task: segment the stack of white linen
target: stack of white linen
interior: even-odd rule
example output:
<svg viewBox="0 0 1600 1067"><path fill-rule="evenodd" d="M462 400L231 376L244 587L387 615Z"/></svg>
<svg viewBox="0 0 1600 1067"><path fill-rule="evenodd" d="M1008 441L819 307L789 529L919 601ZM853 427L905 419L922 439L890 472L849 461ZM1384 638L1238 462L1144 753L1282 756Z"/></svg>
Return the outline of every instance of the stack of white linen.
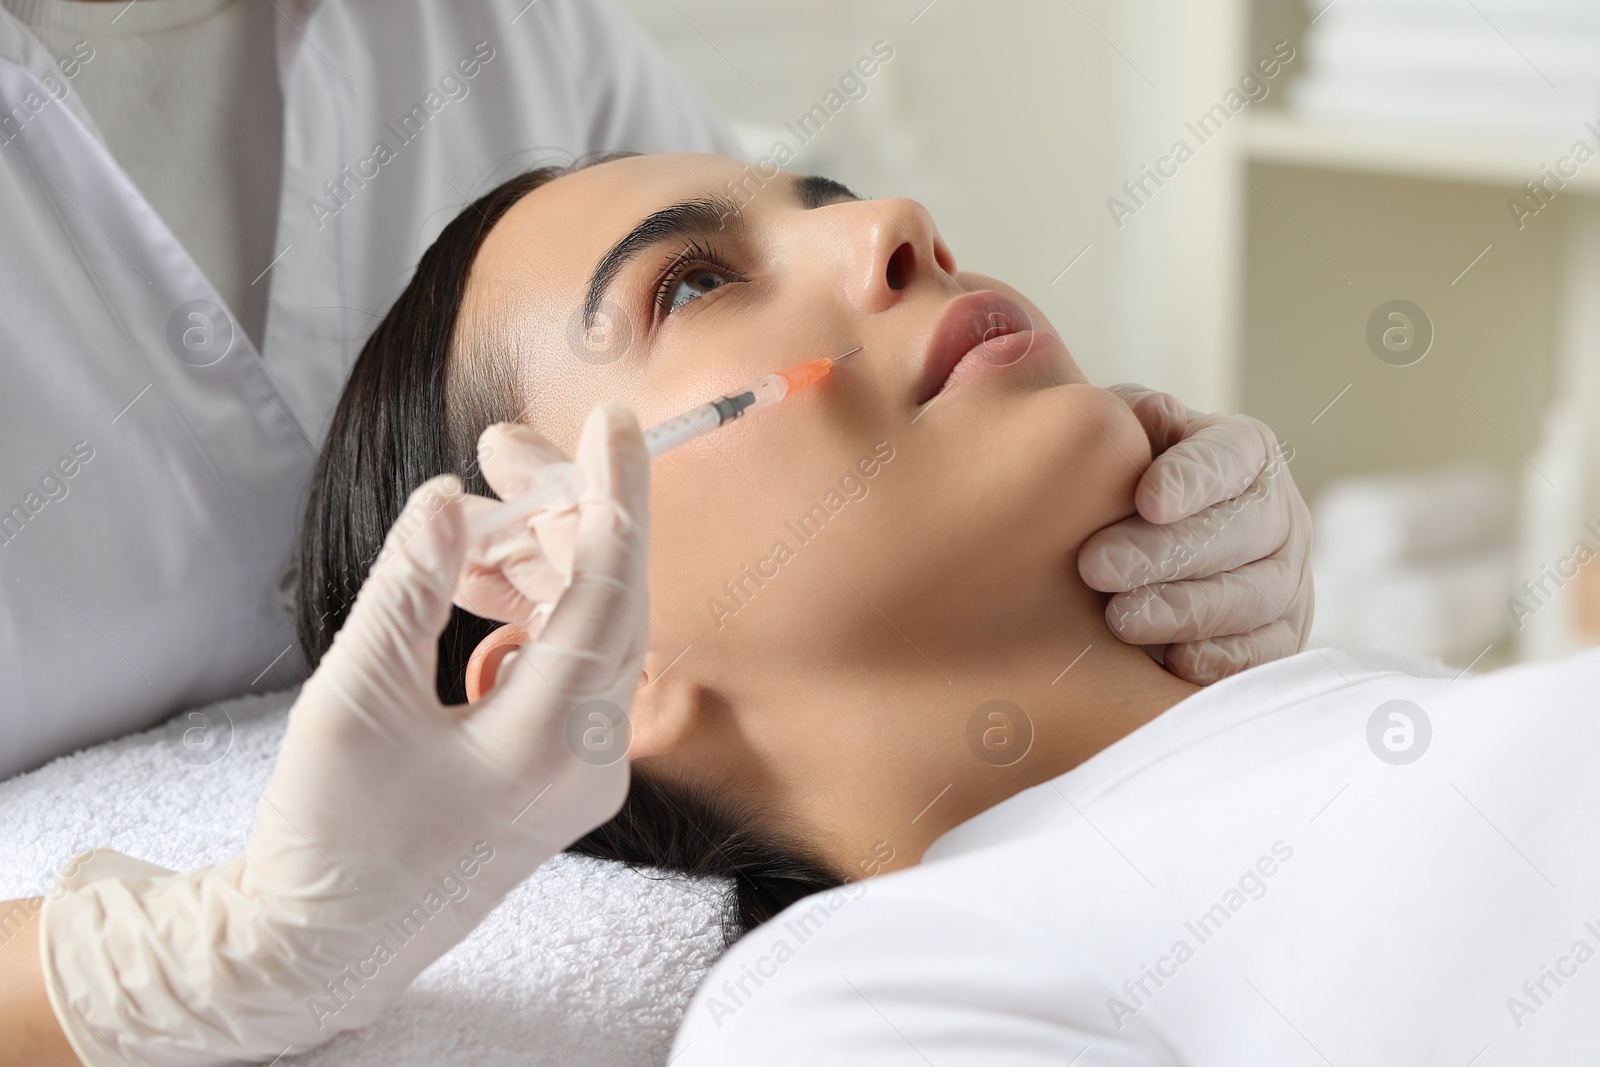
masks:
<svg viewBox="0 0 1600 1067"><path fill-rule="evenodd" d="M1600 5L1590 0L1328 0L1306 0L1314 19L1304 35L1305 76L1290 88L1290 106L1303 114L1342 121L1483 130L1575 132L1600 116Z"/></svg>
<svg viewBox="0 0 1600 1067"><path fill-rule="evenodd" d="M1361 646L1464 664L1507 637L1513 619L1507 607L1514 581L1512 486L1502 473L1481 465L1461 464L1433 470L1353 477L1332 483L1317 496L1313 509L1316 610L1312 638L1313 643Z"/></svg>

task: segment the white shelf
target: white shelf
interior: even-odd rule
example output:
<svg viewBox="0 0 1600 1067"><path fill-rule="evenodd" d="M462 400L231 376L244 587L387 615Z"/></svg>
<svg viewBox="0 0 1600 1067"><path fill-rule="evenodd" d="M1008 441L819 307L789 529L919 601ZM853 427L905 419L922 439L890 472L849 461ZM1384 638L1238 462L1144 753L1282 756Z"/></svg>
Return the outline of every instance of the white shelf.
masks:
<svg viewBox="0 0 1600 1067"><path fill-rule="evenodd" d="M1525 181L1541 179L1544 165L1554 166L1578 137L1491 135L1429 132L1377 125L1362 126L1263 112L1243 115L1244 154L1248 160L1520 188ZM1600 193L1600 160L1593 160L1565 182L1564 192ZM1595 137L1585 138L1594 148Z"/></svg>

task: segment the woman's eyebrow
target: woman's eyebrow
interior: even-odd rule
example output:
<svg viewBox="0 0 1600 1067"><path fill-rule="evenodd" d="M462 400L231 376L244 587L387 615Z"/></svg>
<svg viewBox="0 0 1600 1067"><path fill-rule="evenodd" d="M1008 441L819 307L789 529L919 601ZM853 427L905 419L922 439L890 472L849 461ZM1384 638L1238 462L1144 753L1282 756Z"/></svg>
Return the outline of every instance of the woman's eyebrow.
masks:
<svg viewBox="0 0 1600 1067"><path fill-rule="evenodd" d="M846 185L828 177L816 175L806 175L798 178L794 183L794 194L803 208L813 209L844 200L859 200L863 199Z"/></svg>
<svg viewBox="0 0 1600 1067"><path fill-rule="evenodd" d="M606 291L624 269L649 248L673 240L694 238L741 228L744 220L740 205L728 198L712 195L683 200L651 213L611 247L598 262L589 281L583 309L583 329L589 329Z"/></svg>

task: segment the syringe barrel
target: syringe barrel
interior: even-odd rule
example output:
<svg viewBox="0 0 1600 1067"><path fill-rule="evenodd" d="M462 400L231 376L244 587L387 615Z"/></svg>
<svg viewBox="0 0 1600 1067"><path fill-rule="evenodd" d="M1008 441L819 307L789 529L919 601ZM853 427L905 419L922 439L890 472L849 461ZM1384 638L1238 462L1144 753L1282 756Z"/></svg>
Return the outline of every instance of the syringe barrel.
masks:
<svg viewBox="0 0 1600 1067"><path fill-rule="evenodd" d="M788 384L780 375L772 374L763 377L747 388L702 405L644 431L644 438L650 456L656 457L686 442L711 431L726 422L779 402L787 394Z"/></svg>
<svg viewBox="0 0 1600 1067"><path fill-rule="evenodd" d="M685 442L716 428L724 420L714 404L707 403L699 406L685 413L645 430L643 435L650 457L656 457Z"/></svg>

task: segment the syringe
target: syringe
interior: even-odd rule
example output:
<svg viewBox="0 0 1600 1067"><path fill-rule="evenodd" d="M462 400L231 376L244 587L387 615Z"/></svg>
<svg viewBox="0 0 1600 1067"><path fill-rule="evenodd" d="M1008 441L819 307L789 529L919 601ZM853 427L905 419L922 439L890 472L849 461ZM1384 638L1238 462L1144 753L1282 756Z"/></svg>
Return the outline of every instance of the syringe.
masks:
<svg viewBox="0 0 1600 1067"><path fill-rule="evenodd" d="M770 407L830 374L833 364L860 350L860 346L836 357L815 359L762 377L742 389L717 398L642 432L649 455L653 458L754 411ZM572 462L557 462L541 469L532 489L469 522L469 540L474 541L542 510L571 506L577 500L581 488L577 468Z"/></svg>

